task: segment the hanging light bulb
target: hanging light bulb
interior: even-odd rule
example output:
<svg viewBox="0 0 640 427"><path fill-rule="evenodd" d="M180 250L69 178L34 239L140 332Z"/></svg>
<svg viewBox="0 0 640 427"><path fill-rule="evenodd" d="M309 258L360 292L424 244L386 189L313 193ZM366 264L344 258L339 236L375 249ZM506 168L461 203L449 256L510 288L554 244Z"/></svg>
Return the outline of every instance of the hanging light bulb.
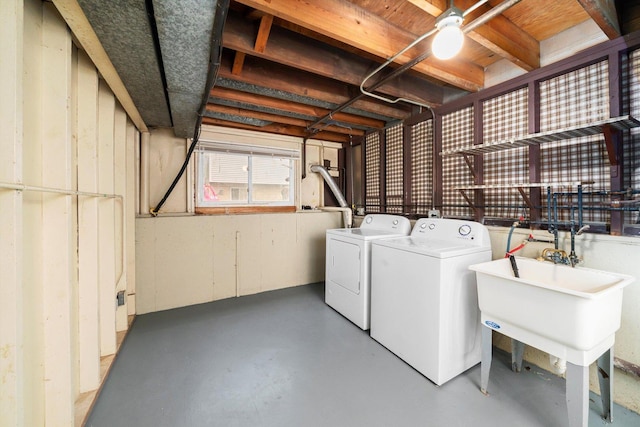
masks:
<svg viewBox="0 0 640 427"><path fill-rule="evenodd" d="M457 55L460 51L464 42L464 35L460 27L463 20L462 12L454 7L452 7L439 16L436 22L436 27L438 31L432 43L432 51L435 57L444 60L449 59Z"/></svg>

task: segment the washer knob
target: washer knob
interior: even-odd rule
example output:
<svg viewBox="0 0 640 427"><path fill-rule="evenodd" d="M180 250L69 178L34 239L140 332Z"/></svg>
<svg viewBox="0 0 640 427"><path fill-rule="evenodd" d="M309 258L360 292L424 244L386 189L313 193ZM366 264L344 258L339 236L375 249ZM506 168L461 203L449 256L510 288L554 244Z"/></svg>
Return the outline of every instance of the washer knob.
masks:
<svg viewBox="0 0 640 427"><path fill-rule="evenodd" d="M368 216L365 220L367 224L368 222L368 224L372 222L373 218L369 216L369 218Z"/></svg>
<svg viewBox="0 0 640 427"><path fill-rule="evenodd" d="M429 225L429 229L432 230L436 229L435 228L435 224L434 223L430 223Z"/></svg>
<svg viewBox="0 0 640 427"><path fill-rule="evenodd" d="M461 236L466 236L470 234L471 232L471 228L469 225L465 224L465 225L460 226L458 231Z"/></svg>
<svg viewBox="0 0 640 427"><path fill-rule="evenodd" d="M398 225L398 221L399 222L396 218L393 222L393 225Z"/></svg>
<svg viewBox="0 0 640 427"><path fill-rule="evenodd" d="M428 224L422 223L420 227L422 228L420 229L425 229L427 225Z"/></svg>

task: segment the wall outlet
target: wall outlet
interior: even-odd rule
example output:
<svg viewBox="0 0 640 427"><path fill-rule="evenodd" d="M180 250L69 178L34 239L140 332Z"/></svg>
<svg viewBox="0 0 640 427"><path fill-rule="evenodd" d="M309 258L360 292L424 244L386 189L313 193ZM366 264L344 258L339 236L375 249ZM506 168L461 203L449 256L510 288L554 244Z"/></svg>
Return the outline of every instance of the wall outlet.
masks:
<svg viewBox="0 0 640 427"><path fill-rule="evenodd" d="M125 304L125 291L119 291L117 294L117 306L121 306Z"/></svg>
<svg viewBox="0 0 640 427"><path fill-rule="evenodd" d="M435 210L429 210L427 215L429 219L430 218L440 218L440 212L441 211L433 209Z"/></svg>

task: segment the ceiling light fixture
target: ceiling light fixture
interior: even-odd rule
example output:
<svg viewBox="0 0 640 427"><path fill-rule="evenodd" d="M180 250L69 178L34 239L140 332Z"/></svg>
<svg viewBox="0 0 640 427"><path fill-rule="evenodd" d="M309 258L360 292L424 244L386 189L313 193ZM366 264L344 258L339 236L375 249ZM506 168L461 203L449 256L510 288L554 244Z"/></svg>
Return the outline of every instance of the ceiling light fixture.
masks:
<svg viewBox="0 0 640 427"><path fill-rule="evenodd" d="M461 10L452 6L440 15L436 21L436 28L439 30L433 40L432 47L432 52L436 58L444 60L449 59L457 55L460 51L464 42L464 35L460 27L463 21L463 14Z"/></svg>

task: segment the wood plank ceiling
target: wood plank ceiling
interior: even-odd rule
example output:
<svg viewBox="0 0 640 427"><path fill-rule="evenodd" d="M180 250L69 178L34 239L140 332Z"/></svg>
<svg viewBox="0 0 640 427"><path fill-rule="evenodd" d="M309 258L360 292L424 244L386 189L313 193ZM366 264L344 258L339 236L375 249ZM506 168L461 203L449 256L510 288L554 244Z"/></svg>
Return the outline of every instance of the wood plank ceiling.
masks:
<svg viewBox="0 0 640 427"><path fill-rule="evenodd" d="M361 94L359 86L367 76L388 58L392 57L422 35L433 29L437 18L449 7L449 0L231 0L223 37L223 55L215 87L211 92L203 123L303 137L312 137L345 143L369 130L382 128L410 116L422 107L405 102L388 103ZM528 72L540 67L540 42L587 20L593 20L610 39L621 35L613 0L490 0L465 17L463 27L506 1L516 3L486 23L467 33L462 52L454 59L442 61L429 56L404 73L377 88L374 93L391 99L406 98L418 103L436 107L445 101L483 88L485 67L505 59ZM428 51L431 41L430 37L396 58L392 67L386 68L366 83L366 89L397 67ZM476 0L455 0L455 6L465 11L475 4ZM335 110L349 101L350 106Z"/></svg>

